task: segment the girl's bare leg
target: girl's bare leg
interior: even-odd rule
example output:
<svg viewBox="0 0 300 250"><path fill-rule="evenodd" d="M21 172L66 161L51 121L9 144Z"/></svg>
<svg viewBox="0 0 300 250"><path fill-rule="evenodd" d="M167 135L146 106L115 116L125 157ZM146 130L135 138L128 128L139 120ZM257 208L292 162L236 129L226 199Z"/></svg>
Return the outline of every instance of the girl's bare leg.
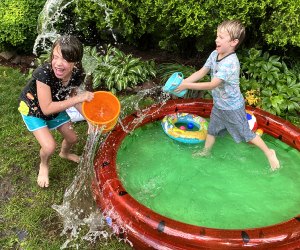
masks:
<svg viewBox="0 0 300 250"><path fill-rule="evenodd" d="M77 136L74 130L73 129L71 122L64 124L60 127L58 129L59 132L61 133L64 138L64 139L61 146L61 150L59 154L60 157L79 163L80 159L80 158L78 155L71 153L71 149L73 145L77 143Z"/></svg>
<svg viewBox="0 0 300 250"><path fill-rule="evenodd" d="M41 160L39 168L39 172L37 180L38 185L43 188L49 186L49 163L51 155L55 152L56 145L55 141L48 128L46 127L37 130L33 132L34 135L38 141L41 147L40 152L40 160Z"/></svg>

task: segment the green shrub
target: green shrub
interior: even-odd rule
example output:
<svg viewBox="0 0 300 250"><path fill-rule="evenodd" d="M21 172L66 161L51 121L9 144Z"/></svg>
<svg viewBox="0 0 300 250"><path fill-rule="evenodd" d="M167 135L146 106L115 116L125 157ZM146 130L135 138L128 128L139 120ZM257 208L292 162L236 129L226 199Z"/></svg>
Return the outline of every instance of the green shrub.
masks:
<svg viewBox="0 0 300 250"><path fill-rule="evenodd" d="M32 0L0 0L0 18L1 22L0 29L0 49L7 49L16 48L21 51L31 51L37 34L36 28L37 24L37 19L38 15L42 9L46 0L38 0L40 1Z"/></svg>
<svg viewBox="0 0 300 250"><path fill-rule="evenodd" d="M267 111L284 118L299 123L300 103L300 76L299 72L289 69L279 56L274 55L270 56L267 52L263 53L261 50L251 49L247 53L241 56L242 73L241 82L241 88L247 99L247 95L250 96L250 100L256 99L255 105Z"/></svg>
<svg viewBox="0 0 300 250"><path fill-rule="evenodd" d="M97 40L98 43L100 39L106 40L110 40L112 33L112 29L115 28L112 24L112 18L113 10L109 8L105 0L101 1L81 0L77 0L74 10L74 14L78 17L76 21L76 26L79 31L89 40ZM127 22L129 26L133 24L126 20L126 13L122 13L122 17L120 15L120 19L123 17L122 21ZM130 16L127 17L130 19Z"/></svg>
<svg viewBox="0 0 300 250"><path fill-rule="evenodd" d="M272 47L280 47L295 46L299 47L300 41L300 24L299 20L300 8L299 1L281 0L275 0L271 1L266 14L266 20L262 24L260 28L265 41L268 44Z"/></svg>
<svg viewBox="0 0 300 250"><path fill-rule="evenodd" d="M93 87L96 88L103 86L105 88L114 92L117 90L119 91L124 90L128 87L133 87L148 80L156 75L155 66L154 61L143 61L139 58L134 58L131 54L127 55L118 49L109 45L103 56L97 52L95 47L91 48L86 48L83 63L84 68L88 74L92 75L93 79Z"/></svg>
<svg viewBox="0 0 300 250"><path fill-rule="evenodd" d="M269 0L261 1L243 0L239 1L235 0L222 1L224 0L206 1L192 0L188 1L176 0L149 0L139 1L113 0L103 0L100 5L99 1L82 0L78 0L76 12L78 16L78 24L81 28L93 26L98 32L105 30L113 30L123 39L130 43L143 46L147 43L160 48L172 51L180 51L184 54L186 50L197 48L198 52L209 46L213 46L215 37L216 28L219 23L226 19L239 19L244 23L247 29L247 43L251 45L255 43L265 44L275 47L279 47L283 48L290 45L299 46L300 42L300 25L298 21L298 14L300 11L297 1L281 0ZM86 34L92 35L92 30L86 30Z"/></svg>

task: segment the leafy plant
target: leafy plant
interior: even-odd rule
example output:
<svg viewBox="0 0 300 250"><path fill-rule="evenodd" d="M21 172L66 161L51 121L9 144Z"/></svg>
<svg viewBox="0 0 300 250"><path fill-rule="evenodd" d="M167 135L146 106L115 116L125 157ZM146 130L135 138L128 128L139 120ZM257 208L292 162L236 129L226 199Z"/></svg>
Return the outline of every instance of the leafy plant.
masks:
<svg viewBox="0 0 300 250"><path fill-rule="evenodd" d="M246 95L252 93L253 97L257 101L255 105L265 110L289 120L294 119L293 117L299 117L300 107L300 75L288 68L286 64L281 59L279 56L271 55L267 52L263 53L260 49L259 51L253 48L248 51L248 53L241 56L242 73L241 80L241 89ZM247 102L250 106L251 102Z"/></svg>
<svg viewBox="0 0 300 250"><path fill-rule="evenodd" d="M118 49L109 45L104 55L98 54L95 48L87 50L88 54L87 56L93 59L96 64L94 67L92 74L93 78L93 87L96 88L103 86L110 90L114 91L118 90L119 91L126 89L128 87L133 87L148 80L152 77L156 76L155 64L154 61L143 61L139 58L134 58L131 54L127 55Z"/></svg>
<svg viewBox="0 0 300 250"><path fill-rule="evenodd" d="M267 44L271 45L271 47L287 47L287 45L292 46L299 46L300 36L300 28L299 19L300 7L299 2L295 1L283 0L274 0L269 2L269 9L272 11L266 15L266 20L262 24L260 28L262 32L262 35Z"/></svg>
<svg viewBox="0 0 300 250"><path fill-rule="evenodd" d="M192 0L188 1L176 0L152 0L136 1L114 0L91 1L87 0L79 0L75 12L78 17L77 26L87 36L93 37L95 33L100 34L100 38L104 38L105 31L113 30L120 40L132 44L146 46L148 42L151 46L159 47L166 50L182 52L189 50L195 50L202 51L209 46L213 45L217 25L226 19L239 19L244 23L247 29L247 43L262 44L277 48L288 48L288 46L294 46L299 47L300 36L299 33L300 28L298 19L300 7L298 1L283 0L261 1L243 0L239 1L233 0L222 1L224 0L204 1ZM86 27L93 27L93 29L86 29Z"/></svg>
<svg viewBox="0 0 300 250"><path fill-rule="evenodd" d="M1 21L0 30L0 49L7 49L16 48L22 52L29 52L31 49L37 35L37 29L36 31L37 22L37 18L39 14L43 7L46 0L42 0L38 1L34 0L0 0L0 17Z"/></svg>

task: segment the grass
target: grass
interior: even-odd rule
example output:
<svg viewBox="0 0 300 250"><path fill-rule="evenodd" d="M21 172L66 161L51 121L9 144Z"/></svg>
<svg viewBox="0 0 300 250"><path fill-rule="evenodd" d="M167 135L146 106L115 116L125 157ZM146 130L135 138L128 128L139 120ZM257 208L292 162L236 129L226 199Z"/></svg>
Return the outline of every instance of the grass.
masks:
<svg viewBox="0 0 300 250"><path fill-rule="evenodd" d="M26 79L27 75L22 74L17 70L0 66L0 103L1 107L0 112L0 139L1 143L0 152L0 249L53 250L59 249L67 239L66 235L60 236L63 229L62 221L58 214L51 206L54 204L60 205L63 200L63 196L66 189L71 183L77 171L77 164L61 159L58 155L59 147L51 160L50 183L50 187L46 189L39 188L36 183L39 161L39 146L32 133L28 132L17 109L18 103L18 97L27 80ZM93 249L114 250L131 249L127 244L113 237L106 241L99 241L95 243L91 243L84 240L78 239L79 249ZM74 128L77 133L79 138L79 142L74 149L75 153L81 154L83 150L87 137L87 125L84 121L75 124ZM54 131L54 135L59 146L62 139L58 133ZM134 102L134 98L138 98L138 96L127 97L128 103ZM125 104L124 108L128 109L125 113L131 112L130 105ZM145 99L143 104L148 105L151 100Z"/></svg>
<svg viewBox="0 0 300 250"><path fill-rule="evenodd" d="M1 118L0 123L0 139L1 143L0 154L0 243L0 249L41 249L54 250L59 249L68 238L61 234L63 227L62 222L58 214L51 206L54 204L61 204L63 199L64 192L70 184L75 176L78 165L63 159L58 156L59 147L51 160L50 183L50 187L46 189L42 189L37 186L36 181L39 162L39 146L32 133L28 132L17 109L18 105L18 97L27 80L25 75L15 69L0 67L0 96L1 104L0 114ZM105 242L103 240L95 243L91 243L84 240L77 240L80 245L79 249L131 249L126 244L113 237ZM80 122L75 124L74 128L77 133L79 138L79 142L74 149L74 153L81 154L85 145L87 126L86 122ZM59 146L62 139L60 135L54 131L54 135Z"/></svg>

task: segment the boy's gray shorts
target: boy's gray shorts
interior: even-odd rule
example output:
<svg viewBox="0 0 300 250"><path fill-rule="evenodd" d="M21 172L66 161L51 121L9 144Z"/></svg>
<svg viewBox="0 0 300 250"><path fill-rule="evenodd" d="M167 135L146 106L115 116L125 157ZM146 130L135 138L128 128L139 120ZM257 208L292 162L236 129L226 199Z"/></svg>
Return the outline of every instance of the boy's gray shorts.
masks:
<svg viewBox="0 0 300 250"><path fill-rule="evenodd" d="M213 108L210 116L210 120L208 128L208 134L215 136L220 136L225 135L226 131L232 136L234 140L238 143L242 141L246 141L247 142L253 139L257 135L252 131L250 130L248 122L246 115L245 107L235 110L221 110L214 107Z"/></svg>

